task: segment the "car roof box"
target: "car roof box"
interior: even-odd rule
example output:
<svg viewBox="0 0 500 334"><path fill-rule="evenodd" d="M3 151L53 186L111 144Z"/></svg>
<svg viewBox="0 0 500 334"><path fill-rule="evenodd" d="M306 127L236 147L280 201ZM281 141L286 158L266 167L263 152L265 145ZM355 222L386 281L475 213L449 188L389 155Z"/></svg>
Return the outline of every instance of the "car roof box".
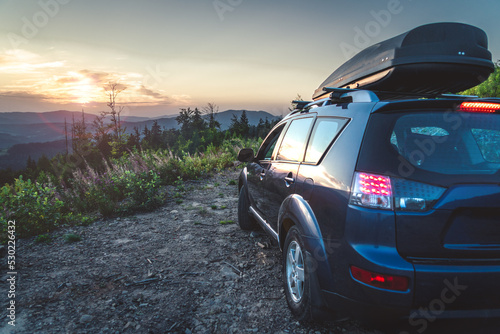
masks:
<svg viewBox="0 0 500 334"><path fill-rule="evenodd" d="M357 88L378 91L398 92L416 94L431 94L456 93L475 86L486 80L493 71L494 67L491 54L488 50L487 34L477 27L459 23L435 23L418 27L403 34L374 45L363 50L337 69L325 80L313 94L315 100L326 96L325 87L340 88Z"/></svg>

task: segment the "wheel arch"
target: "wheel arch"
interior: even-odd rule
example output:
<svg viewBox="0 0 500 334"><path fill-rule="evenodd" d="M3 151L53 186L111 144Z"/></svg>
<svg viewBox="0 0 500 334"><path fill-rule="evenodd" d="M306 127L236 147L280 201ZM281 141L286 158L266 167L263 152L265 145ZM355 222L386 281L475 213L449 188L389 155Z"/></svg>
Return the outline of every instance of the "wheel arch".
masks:
<svg viewBox="0 0 500 334"><path fill-rule="evenodd" d="M283 250L284 241L289 230L292 226L296 226L302 235L308 239L314 239L322 245L323 251L324 248L321 231L317 220L312 209L302 196L293 193L284 200L280 208L278 220L278 230L280 249ZM308 251L312 251L312 249L308 249ZM316 253L319 250L315 249Z"/></svg>
<svg viewBox="0 0 500 334"><path fill-rule="evenodd" d="M241 172L238 179L238 192L240 191L242 187L245 187L247 190L248 192L247 181L247 167L244 167Z"/></svg>

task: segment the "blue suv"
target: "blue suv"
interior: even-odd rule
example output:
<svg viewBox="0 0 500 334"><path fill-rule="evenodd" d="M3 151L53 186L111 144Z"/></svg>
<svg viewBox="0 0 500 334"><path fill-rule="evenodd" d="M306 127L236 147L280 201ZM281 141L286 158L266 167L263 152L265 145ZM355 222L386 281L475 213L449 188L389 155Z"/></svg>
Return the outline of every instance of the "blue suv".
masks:
<svg viewBox="0 0 500 334"><path fill-rule="evenodd" d="M335 88L335 76L330 76L315 93L314 101L296 101L296 109L273 128L256 153L249 149L240 150L238 160L248 163L239 176L238 220L241 229L250 230L260 227L276 240L283 253L283 279L287 303L298 320L314 320L333 313L370 317L407 317L412 325L427 317L500 317L500 147L500 99L480 99L476 97L444 94L438 88L447 92L475 85L494 69L492 65L479 66L472 58L454 68L477 74L458 84L454 77L450 82L441 81L440 85L402 82L403 89L377 90L378 87L392 87L398 79L386 77L397 72L401 60L395 52L388 62L392 73L381 75L379 66ZM458 31L455 41L463 40L465 30L480 40L484 37L477 28L459 24L448 23L431 25L434 30L449 32L440 37L450 42L451 31ZM434 75L446 75L450 68L424 62L405 65ZM399 49L419 41L412 30L397 41ZM345 78L349 73L344 68L336 77Z"/></svg>

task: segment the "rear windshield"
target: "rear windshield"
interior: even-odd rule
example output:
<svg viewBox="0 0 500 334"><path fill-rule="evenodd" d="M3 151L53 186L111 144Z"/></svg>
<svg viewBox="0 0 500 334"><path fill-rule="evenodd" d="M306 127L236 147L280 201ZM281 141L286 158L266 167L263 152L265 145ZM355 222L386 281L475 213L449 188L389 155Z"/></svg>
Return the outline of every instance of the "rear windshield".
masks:
<svg viewBox="0 0 500 334"><path fill-rule="evenodd" d="M410 113L384 114L374 114L370 119L358 165L375 166L380 169L390 170L395 174L399 174L403 177L407 177L418 171L422 171L445 175L493 175L498 173L500 168L500 114L495 114L452 112L412 112ZM373 162L378 158L386 161ZM494 182L498 177L489 179Z"/></svg>

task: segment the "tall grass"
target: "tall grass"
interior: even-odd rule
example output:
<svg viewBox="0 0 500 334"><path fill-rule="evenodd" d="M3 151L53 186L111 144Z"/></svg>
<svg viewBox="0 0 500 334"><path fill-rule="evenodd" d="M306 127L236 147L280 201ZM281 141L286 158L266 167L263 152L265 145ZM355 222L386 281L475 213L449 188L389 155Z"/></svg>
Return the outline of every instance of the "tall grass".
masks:
<svg viewBox="0 0 500 334"><path fill-rule="evenodd" d="M5 186L0 189L0 214L2 235L6 236L7 224L8 220L16 220L18 237L25 237L45 233L58 227L74 224L88 223L96 215L107 217L139 211L153 210L163 204L168 195L163 186L182 180L198 179L223 170L233 164L238 151L244 147L251 147L256 151L261 140L246 140L235 138L226 141L218 148L210 144L204 152L194 154L182 153L178 156L167 150L129 152L120 158L104 162L105 166L104 171L100 172L86 164L82 168L74 170L68 183L55 185L55 177L44 175L36 181L16 179L14 184Z"/></svg>

